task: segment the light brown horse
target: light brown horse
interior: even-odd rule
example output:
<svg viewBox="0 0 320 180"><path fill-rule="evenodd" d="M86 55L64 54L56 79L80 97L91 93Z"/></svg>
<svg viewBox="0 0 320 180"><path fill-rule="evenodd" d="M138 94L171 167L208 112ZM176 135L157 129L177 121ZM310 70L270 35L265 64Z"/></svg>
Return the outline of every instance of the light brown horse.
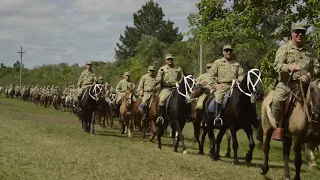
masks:
<svg viewBox="0 0 320 180"><path fill-rule="evenodd" d="M133 116L132 114L134 102L133 103L134 89L128 89L123 98L120 106L120 122L119 122L121 126L121 134L124 134L127 129L128 136L130 137L132 136L133 126Z"/></svg>
<svg viewBox="0 0 320 180"><path fill-rule="evenodd" d="M305 94L302 87L302 81L298 87L299 91L294 93L298 98L292 103L294 103L292 112L289 118L285 122L284 128L286 133L283 140L283 147L284 169L284 175L285 179L290 179L289 166L289 162L290 150L292 144L295 156L294 163L296 170L294 179L300 179L300 170L302 163L302 159L301 154L302 146L306 141L306 136L309 125L309 120L308 116L311 104L315 104L314 100L315 101L319 101L319 96L314 99L310 97L314 95L313 89L319 86L319 80L310 82L305 100L301 94ZM272 100L274 91L270 91L267 96L264 100L261 107L261 122L263 138L264 163L261 168L261 174L263 175L267 174L269 170L269 166L268 162L269 158L270 142L273 130L276 129L275 119L271 116L270 111L270 104Z"/></svg>
<svg viewBox="0 0 320 180"><path fill-rule="evenodd" d="M152 102L151 101L151 105L148 111L147 118L147 120L143 122L142 120L143 112L139 110L139 107L141 103L142 99L140 98L136 101L134 107L133 111L134 115L134 119L140 122L142 133L142 138L145 138L146 134L149 130L149 127L151 127L151 131L150 141L153 141L157 132L157 130L155 122L158 115L158 109L159 97L157 96L153 97L155 98L151 98Z"/></svg>

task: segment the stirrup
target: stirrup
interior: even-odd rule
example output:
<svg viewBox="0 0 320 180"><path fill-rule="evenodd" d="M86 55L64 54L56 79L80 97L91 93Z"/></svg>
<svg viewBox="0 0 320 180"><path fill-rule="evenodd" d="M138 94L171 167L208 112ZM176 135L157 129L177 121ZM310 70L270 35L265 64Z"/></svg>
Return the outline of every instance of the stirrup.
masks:
<svg viewBox="0 0 320 180"><path fill-rule="evenodd" d="M164 118L160 116L156 119L156 123L159 124L164 124Z"/></svg>
<svg viewBox="0 0 320 180"><path fill-rule="evenodd" d="M222 126L223 125L223 121L220 117L216 117L214 120L213 124L216 126ZM219 121L219 125L218 123Z"/></svg>

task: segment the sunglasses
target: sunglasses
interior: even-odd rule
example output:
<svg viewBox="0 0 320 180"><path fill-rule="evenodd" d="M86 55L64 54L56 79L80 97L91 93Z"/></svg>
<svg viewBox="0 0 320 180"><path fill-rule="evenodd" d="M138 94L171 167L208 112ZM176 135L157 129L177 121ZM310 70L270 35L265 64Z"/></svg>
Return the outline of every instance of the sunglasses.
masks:
<svg viewBox="0 0 320 180"><path fill-rule="evenodd" d="M293 32L298 35L301 35L299 34L304 35L306 34L306 31L304 30L294 30Z"/></svg>
<svg viewBox="0 0 320 180"><path fill-rule="evenodd" d="M230 52L231 54L233 50L231 49L224 49L225 52Z"/></svg>
<svg viewBox="0 0 320 180"><path fill-rule="evenodd" d="M207 69L210 69L212 67L207 67Z"/></svg>
<svg viewBox="0 0 320 180"><path fill-rule="evenodd" d="M172 60L174 59L170 58L168 59L167 60L167 61Z"/></svg>

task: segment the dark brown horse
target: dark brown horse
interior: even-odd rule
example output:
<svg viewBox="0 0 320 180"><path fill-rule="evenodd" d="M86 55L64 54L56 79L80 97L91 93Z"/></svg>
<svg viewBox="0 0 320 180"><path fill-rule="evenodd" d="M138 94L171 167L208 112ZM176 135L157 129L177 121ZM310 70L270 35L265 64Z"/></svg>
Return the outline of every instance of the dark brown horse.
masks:
<svg viewBox="0 0 320 180"><path fill-rule="evenodd" d="M158 96L155 96L153 99L152 96L150 100L152 100L151 105L147 113L147 116L146 121L141 121L143 114L143 112L139 110L139 107L141 103L142 99L140 98L136 101L134 107L133 111L134 115L134 119L140 122L141 126L142 134L142 138L145 138L146 134L151 126L151 129L152 133L150 137L150 141L154 141L153 140L155 137L157 130L155 122L158 114L158 110L159 98Z"/></svg>
<svg viewBox="0 0 320 180"><path fill-rule="evenodd" d="M295 155L294 162L295 168L295 175L294 179L300 180L300 169L302 164L302 160L301 153L303 144L306 142L308 137L311 139L312 133L308 133L309 125L311 128L312 121L314 121L311 115L311 106L317 106L316 112L319 113L319 102L320 98L316 91L316 88L319 88L319 78L309 84L306 99L304 99L304 86L301 81L296 86L297 91L291 93L295 94L295 99L293 103L293 107L292 111L289 116L289 118L285 120L283 126L285 130L286 134L283 139L283 147L284 169L284 175L285 179L290 179L289 166L289 159L291 146L293 146L293 150ZM270 91L267 96L264 100L261 107L261 120L263 139L264 163L261 168L261 174L264 175L268 173L269 169L269 163L268 165L269 158L270 142L273 130L276 129L276 126L274 118L270 113L270 104L272 100L274 91Z"/></svg>

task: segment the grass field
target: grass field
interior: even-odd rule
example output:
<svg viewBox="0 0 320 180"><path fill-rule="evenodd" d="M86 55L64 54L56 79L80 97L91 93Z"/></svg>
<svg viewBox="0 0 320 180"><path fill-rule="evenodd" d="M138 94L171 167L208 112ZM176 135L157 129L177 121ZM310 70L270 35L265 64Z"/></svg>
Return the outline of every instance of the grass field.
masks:
<svg viewBox="0 0 320 180"><path fill-rule="evenodd" d="M251 165L246 165L242 157L239 166L232 166L232 159L224 158L219 161L212 161L208 155L208 144L206 144L205 155L198 155L197 145L193 139L192 123L187 124L184 133L187 139L187 146L188 154L184 155L180 148L178 153L173 152L170 138L163 138L163 149L159 150L155 142L141 141L140 133L136 132L133 138L121 136L118 128L102 130L95 135L86 134L81 130L80 123L74 115L64 112L58 112L52 109L46 109L38 107L31 103L8 99L1 97L0 102L0 180L28 179L32 180L39 179L43 180L56 179L158 179L238 179L283 179L283 168L281 142L272 142L270 154L270 162L271 168L267 176L261 176L258 167L262 162L262 151L256 147ZM320 173L318 168L310 170L304 162L302 169L302 179L320 179ZM239 156L244 157L248 147L248 143L243 132L239 130ZM221 156L226 152L226 142L223 141ZM291 162L291 176L294 177L294 167Z"/></svg>

